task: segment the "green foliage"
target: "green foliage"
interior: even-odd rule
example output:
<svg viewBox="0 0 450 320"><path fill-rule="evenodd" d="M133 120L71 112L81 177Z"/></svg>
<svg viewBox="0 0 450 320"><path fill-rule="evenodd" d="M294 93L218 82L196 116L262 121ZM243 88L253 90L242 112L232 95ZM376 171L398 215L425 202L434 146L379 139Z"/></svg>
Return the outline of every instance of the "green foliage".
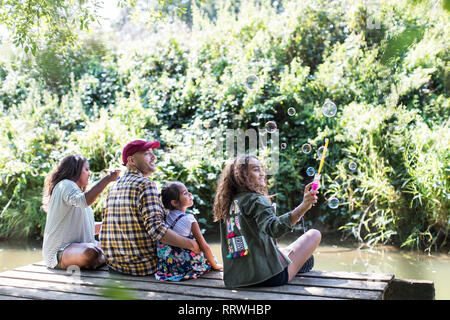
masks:
<svg viewBox="0 0 450 320"><path fill-rule="evenodd" d="M136 291L125 286L124 281L118 280L106 279L103 286L101 288L101 295L108 299L119 300L134 300L138 299Z"/></svg>
<svg viewBox="0 0 450 320"><path fill-rule="evenodd" d="M91 37L82 40L77 48L69 47L64 53L60 52L53 42L48 43L37 51L35 55L30 57L29 64L37 67L31 68L33 77L38 81L42 79L45 83L45 88L51 92L63 96L71 87L71 79L75 76L74 80L78 80L78 77L87 73L100 73L95 75L103 82L105 82L105 86L111 82L109 78L104 75L105 71L98 68L98 61L107 53L107 49L101 40ZM103 96L101 96L97 100L102 101Z"/></svg>
<svg viewBox="0 0 450 320"><path fill-rule="evenodd" d="M269 179L270 193L274 194L278 212L288 212L301 202L304 186L312 180L305 172L308 167L319 168L315 152L328 137L330 145L323 170L319 205L309 212L307 222L324 226L369 245L386 244L429 250L448 246L449 220L449 139L448 22L446 11L425 11L426 5L393 2L370 8L357 1L347 8L341 1L284 1L276 7L268 1L242 1L239 5L231 1L189 6L189 26L177 21L163 26L144 41L106 45L99 35L64 54L49 44L32 59L13 56L0 64L1 147L0 158L0 236L41 236L46 214L39 208L44 177L66 153L81 153L89 158L94 181L113 168L120 168L122 147L132 139L159 139L162 148L157 151L157 170L152 177L160 186L167 181L178 180L184 183L193 195L195 205L193 210L203 229L213 229L212 208L217 179L225 160L217 148L227 129L258 129L261 134L267 121L274 120L280 133L280 143L286 143L286 148L280 150L279 171ZM339 107L336 116L329 119L322 114L321 107L326 99L331 99ZM99 220L106 195L106 191L92 207ZM326 202L333 197L340 199L340 207L332 210ZM258 79L252 88L245 86L248 75L255 75ZM300 148L306 142L314 148L310 154L304 154ZM348 168L350 160L358 164L355 172ZM297 112L292 117L286 113L290 106Z"/></svg>
<svg viewBox="0 0 450 320"><path fill-rule="evenodd" d="M76 46L81 32L88 31L93 24L98 23L101 17L100 9L111 5L111 1L97 0L80 0L76 1L60 0L29 0L25 1L11 0L0 0L0 24L5 26L11 33L13 43L23 48L26 53L31 53L34 57L40 49L42 42L54 44L53 50L43 57L40 53L40 59L48 60L51 56L63 53L67 53L67 49L71 49ZM151 16L151 21L157 21L166 17L173 11L180 15L187 11L182 2L178 3L173 0L157 0L155 6L147 9L147 15ZM113 4L125 8L136 8L138 0L116 0ZM169 11L167 7L173 7Z"/></svg>
<svg viewBox="0 0 450 320"><path fill-rule="evenodd" d="M84 0L79 1L51 0L38 1L38 0L23 1L9 0L0 0L0 22L8 28L12 33L12 38L15 45L23 47L25 52L30 52L34 55L37 51L40 42L42 38L58 43L60 49L64 48L68 45L75 43L76 38L76 34L75 30L86 30L91 22L96 21L98 7L101 1L93 0L88 1Z"/></svg>

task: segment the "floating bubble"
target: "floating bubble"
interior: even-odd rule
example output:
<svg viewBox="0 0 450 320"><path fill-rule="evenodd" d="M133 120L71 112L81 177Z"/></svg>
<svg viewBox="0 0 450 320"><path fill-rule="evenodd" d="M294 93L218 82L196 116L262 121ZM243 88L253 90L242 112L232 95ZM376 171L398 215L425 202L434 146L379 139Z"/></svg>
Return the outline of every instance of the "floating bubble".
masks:
<svg viewBox="0 0 450 320"><path fill-rule="evenodd" d="M311 151L311 145L307 143L303 145L302 148L302 152L306 154L309 154Z"/></svg>
<svg viewBox="0 0 450 320"><path fill-rule="evenodd" d="M249 89L254 89L254 88L259 80L257 76L255 75L251 75L246 78L246 87Z"/></svg>
<svg viewBox="0 0 450 320"><path fill-rule="evenodd" d="M203 122L203 126L208 129L209 127L210 129L211 124L211 120L206 120Z"/></svg>
<svg viewBox="0 0 450 320"><path fill-rule="evenodd" d="M328 202L328 206L332 209L336 209L339 205L339 200L336 198L331 198Z"/></svg>
<svg viewBox="0 0 450 320"><path fill-rule="evenodd" d="M291 107L290 107L287 112L289 116L293 116L297 113L296 112L295 108Z"/></svg>
<svg viewBox="0 0 450 320"><path fill-rule="evenodd" d="M325 147L326 146L321 146L317 151L317 156L318 160L321 160L322 159L323 151ZM326 157L326 154L325 155Z"/></svg>
<svg viewBox="0 0 450 320"><path fill-rule="evenodd" d="M349 164L349 168L351 171L355 171L357 167L357 164L354 162L350 162Z"/></svg>
<svg viewBox="0 0 450 320"><path fill-rule="evenodd" d="M306 171L307 175L309 176L313 176L315 173L315 169L312 167L308 167Z"/></svg>
<svg viewBox="0 0 450 320"><path fill-rule="evenodd" d="M287 144L285 143L281 143L281 149L285 149L287 146Z"/></svg>
<svg viewBox="0 0 450 320"><path fill-rule="evenodd" d="M275 122L273 121L268 121L265 126L266 131L269 133L274 133L277 128L277 126Z"/></svg>
<svg viewBox="0 0 450 320"><path fill-rule="evenodd" d="M322 109L323 114L327 117L331 117L335 116L336 112L337 112L337 108L335 104L332 101L328 100L323 104Z"/></svg>

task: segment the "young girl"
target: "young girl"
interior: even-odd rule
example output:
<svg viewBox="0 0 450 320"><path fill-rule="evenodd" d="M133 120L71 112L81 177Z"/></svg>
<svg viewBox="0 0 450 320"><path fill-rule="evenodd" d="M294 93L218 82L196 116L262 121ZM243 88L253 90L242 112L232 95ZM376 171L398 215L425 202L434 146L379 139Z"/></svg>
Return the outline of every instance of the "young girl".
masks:
<svg viewBox="0 0 450 320"><path fill-rule="evenodd" d="M312 229L308 231L287 247L286 255L277 247L273 239L281 236L288 231L292 231L299 220L317 201L316 191L310 191L312 182L305 187L303 202L292 211L277 217L268 197L265 172L261 163L255 156L246 155L237 158L225 167L220 178L214 203L214 215L215 221L220 221L221 240L225 286L230 287L255 286L274 286L283 285L294 278L297 273L311 256L319 244L322 236L319 231Z"/></svg>
<svg viewBox="0 0 450 320"><path fill-rule="evenodd" d="M215 270L222 270L222 266L217 264L210 248L203 236L200 230L198 223L193 215L185 213L186 209L193 205L192 195L181 182L173 182L165 185L161 192L162 203L168 211L166 215L166 221L170 228L178 234L186 237L195 238L201 250L205 254L196 254L186 249L177 248L160 242L157 244L158 270L155 274L156 279L163 281L167 280L176 281L187 279L196 278L210 270L211 266Z"/></svg>

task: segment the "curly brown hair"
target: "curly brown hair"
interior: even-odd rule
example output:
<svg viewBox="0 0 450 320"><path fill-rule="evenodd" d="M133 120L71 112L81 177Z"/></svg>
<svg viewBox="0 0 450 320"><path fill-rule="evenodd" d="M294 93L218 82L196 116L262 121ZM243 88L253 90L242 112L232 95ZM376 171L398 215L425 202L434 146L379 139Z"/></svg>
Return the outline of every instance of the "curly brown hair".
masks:
<svg viewBox="0 0 450 320"><path fill-rule="evenodd" d="M42 204L42 210L47 211L50 200L54 187L61 181L65 179L71 180L75 182L79 179L84 165L88 160L84 157L80 155L68 155L63 158L55 169L49 173L45 180L44 185Z"/></svg>
<svg viewBox="0 0 450 320"><path fill-rule="evenodd" d="M215 222L219 221L227 217L232 199L237 193L245 191L250 192L257 193L268 197L268 193L267 184L263 186L257 185L252 183L248 176L249 174L249 162L251 158L258 159L255 155L244 155L243 156L237 157L226 165L223 170L219 179L218 185L215 196L213 212Z"/></svg>

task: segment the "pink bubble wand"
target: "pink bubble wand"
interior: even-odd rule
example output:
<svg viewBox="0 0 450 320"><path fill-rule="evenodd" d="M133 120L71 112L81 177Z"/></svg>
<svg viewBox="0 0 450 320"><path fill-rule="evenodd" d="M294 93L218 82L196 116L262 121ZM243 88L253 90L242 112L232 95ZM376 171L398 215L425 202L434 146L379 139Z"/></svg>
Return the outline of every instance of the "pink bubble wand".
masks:
<svg viewBox="0 0 450 320"><path fill-rule="evenodd" d="M323 151L322 154L321 160L317 174L315 174L313 182L311 187L313 191L316 191L318 189L319 185L320 177L320 173L322 169L325 157L326 152L328 147L329 140L327 137L325 141L325 146Z"/></svg>

